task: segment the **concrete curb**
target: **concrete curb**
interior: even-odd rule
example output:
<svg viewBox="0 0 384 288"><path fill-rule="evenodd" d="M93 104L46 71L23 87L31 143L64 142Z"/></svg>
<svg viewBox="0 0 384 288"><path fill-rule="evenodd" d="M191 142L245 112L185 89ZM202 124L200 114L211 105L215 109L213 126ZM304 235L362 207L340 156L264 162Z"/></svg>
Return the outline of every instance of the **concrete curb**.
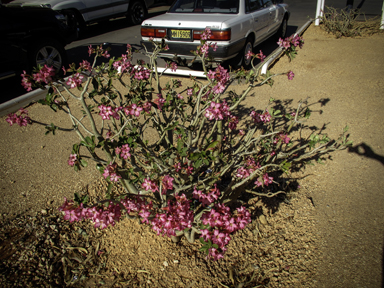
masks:
<svg viewBox="0 0 384 288"><path fill-rule="evenodd" d="M45 98L46 93L47 92L39 88L33 91L27 93L16 98L10 100L4 103L0 104L0 117L3 116L7 115L7 114L16 112L17 110L30 104L31 102L40 100L41 99Z"/></svg>

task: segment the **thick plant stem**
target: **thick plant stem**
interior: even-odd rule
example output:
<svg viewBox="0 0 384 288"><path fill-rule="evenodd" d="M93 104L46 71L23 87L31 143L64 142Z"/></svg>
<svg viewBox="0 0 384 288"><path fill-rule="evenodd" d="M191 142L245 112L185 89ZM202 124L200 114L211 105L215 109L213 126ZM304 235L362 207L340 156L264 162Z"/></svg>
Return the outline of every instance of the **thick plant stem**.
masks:
<svg viewBox="0 0 384 288"><path fill-rule="evenodd" d="M223 122L224 121L221 120L217 121L217 135L216 140L218 141L218 145L216 146L216 150L215 150L213 155L215 159L215 164L219 164L220 162L220 160L218 156L222 146L223 134Z"/></svg>

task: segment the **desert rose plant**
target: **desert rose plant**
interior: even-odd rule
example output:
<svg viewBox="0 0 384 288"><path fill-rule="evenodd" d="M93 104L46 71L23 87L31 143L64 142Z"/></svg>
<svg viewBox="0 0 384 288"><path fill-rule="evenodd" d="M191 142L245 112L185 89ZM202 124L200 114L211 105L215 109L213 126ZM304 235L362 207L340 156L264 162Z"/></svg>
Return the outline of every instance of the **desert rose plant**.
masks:
<svg viewBox="0 0 384 288"><path fill-rule="evenodd" d="M285 75L292 81L294 75L292 71L276 74L260 75L260 66L253 66L254 59L266 60L263 53L248 53L246 57L252 58L252 68L249 72L241 69L231 74L220 65L208 71L205 65L216 48L216 44L209 42L210 30L206 29L202 35L201 44L194 53L197 60L201 61L208 80L200 82L192 77L193 83L190 87L183 87L179 79L171 79L165 83L161 82L162 74L158 72L156 59L159 53L168 49L164 42L153 42L154 48L148 64L140 60L135 66L132 62L132 50L128 44L126 53L117 59L113 58L97 67L96 60L101 57L110 58L108 50L101 47L89 47L89 55L95 55L93 65L84 60L77 68L74 64L62 71L72 74L65 80L54 75L54 71L46 66L37 68L31 76L24 72L22 84L26 88L50 86L46 98L38 102L51 107L54 111L66 113L72 122L74 131L78 134L80 141L74 144L69 155L68 164L78 170L88 165L89 160L93 160L103 177L110 183L105 200L91 204L87 195L75 195L74 201L66 199L60 208L66 220L77 221L88 219L102 229L113 225L123 217L136 217L143 223L150 225L157 234L172 237L175 242L183 235L192 243L198 237L208 258L217 260L222 258L232 233L245 227L251 220L251 215L245 206L240 205L240 199L249 194L270 197L289 190L290 171L328 152L345 148L349 143L345 135L346 128L340 139L334 140L315 134L305 139L301 138L294 140L292 134L298 126L303 128L302 121L309 117L310 111L303 100L294 111L273 108L273 100L266 102L263 110L254 110L248 115L240 115L239 106L251 90L266 84L272 85L274 76ZM279 40L279 44L286 49L286 53L291 59L297 54L296 47L302 47L303 39L297 36ZM17 113L8 115L7 122L23 126L34 122L26 110L22 109ZM245 81L248 86L240 96L227 89L233 81ZM46 127L46 133L53 133L60 128L52 124ZM82 113L76 114L72 108L76 102L81 104ZM146 138L144 133L151 128L157 137ZM167 63L167 68L175 72L178 68L176 63ZM114 184L124 188L122 194L111 189ZM125 86L125 94L117 88L117 84ZM79 90L78 97L69 87Z"/></svg>

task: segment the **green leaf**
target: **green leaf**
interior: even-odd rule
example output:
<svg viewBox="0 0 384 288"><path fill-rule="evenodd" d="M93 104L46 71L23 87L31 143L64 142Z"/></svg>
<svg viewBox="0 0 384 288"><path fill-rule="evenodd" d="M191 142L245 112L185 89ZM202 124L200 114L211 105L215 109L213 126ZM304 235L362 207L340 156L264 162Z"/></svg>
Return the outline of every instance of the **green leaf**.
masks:
<svg viewBox="0 0 384 288"><path fill-rule="evenodd" d="M107 190L106 194L107 192L108 196L111 192L113 187L113 183L109 183Z"/></svg>
<svg viewBox="0 0 384 288"><path fill-rule="evenodd" d="M290 171L288 170L291 168L292 164L291 162L286 162L286 161L282 163L281 167L284 172Z"/></svg>
<svg viewBox="0 0 384 288"><path fill-rule="evenodd" d="M215 147L219 144L219 141L215 141L210 144L209 145L206 150L211 149Z"/></svg>
<svg viewBox="0 0 384 288"><path fill-rule="evenodd" d="M201 237L200 236L199 241L204 245L207 243L205 242L203 237Z"/></svg>
<svg viewBox="0 0 384 288"><path fill-rule="evenodd" d="M101 164L97 164L96 167L98 171L102 174L104 173L104 169L105 169Z"/></svg>
<svg viewBox="0 0 384 288"><path fill-rule="evenodd" d="M273 115L275 116L280 114L281 112L281 110L277 110L273 112L275 113Z"/></svg>
<svg viewBox="0 0 384 288"><path fill-rule="evenodd" d="M87 161L83 160L85 159L80 159L80 162L83 167L87 167L88 165Z"/></svg>
<svg viewBox="0 0 384 288"><path fill-rule="evenodd" d="M191 153L188 158L188 159L192 161L196 161L197 159L201 157L201 153Z"/></svg>
<svg viewBox="0 0 384 288"><path fill-rule="evenodd" d="M195 169L197 169L201 166L202 162L202 159L197 160L196 163L195 161L193 165Z"/></svg>

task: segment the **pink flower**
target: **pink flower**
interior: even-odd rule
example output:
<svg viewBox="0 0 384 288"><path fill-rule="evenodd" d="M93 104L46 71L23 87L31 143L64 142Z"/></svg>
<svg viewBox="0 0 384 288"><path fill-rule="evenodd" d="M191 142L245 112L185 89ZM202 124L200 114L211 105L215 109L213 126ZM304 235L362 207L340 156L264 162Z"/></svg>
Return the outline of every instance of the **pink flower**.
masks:
<svg viewBox="0 0 384 288"><path fill-rule="evenodd" d="M176 163L174 164L175 172L180 172L181 170L181 163L179 162L180 163Z"/></svg>
<svg viewBox="0 0 384 288"><path fill-rule="evenodd" d="M87 60L83 60L80 64L79 67L82 69L90 71L92 69L91 65Z"/></svg>
<svg viewBox="0 0 384 288"><path fill-rule="evenodd" d="M92 45L89 45L88 48L88 52L90 57L91 55L92 54L96 51L92 48Z"/></svg>
<svg viewBox="0 0 384 288"><path fill-rule="evenodd" d="M116 147L115 149L115 153L121 157L122 158L126 160L129 157L131 157L131 154L128 152L130 152L130 148L128 144L124 144L120 149L120 147Z"/></svg>
<svg viewBox="0 0 384 288"><path fill-rule="evenodd" d="M290 71L287 73L288 79L289 80L293 80L294 74L292 71Z"/></svg>
<svg viewBox="0 0 384 288"><path fill-rule="evenodd" d="M26 71L22 71L24 72L21 74L22 79L22 83L21 83L24 88L28 91L31 91L32 89L32 83L28 77L28 74L27 76Z"/></svg>
<svg viewBox="0 0 384 288"><path fill-rule="evenodd" d="M156 105L157 104L159 110L161 111L163 106L166 101L166 99L162 98L162 97L160 94L158 95L159 97L153 101Z"/></svg>
<svg viewBox="0 0 384 288"><path fill-rule="evenodd" d="M144 109L141 107L137 106L137 104L132 104L131 106L131 110L129 111L130 115L134 115L134 116L138 117L140 116L140 112Z"/></svg>
<svg viewBox="0 0 384 288"><path fill-rule="evenodd" d="M206 40L210 39L212 34L210 28L206 27L208 28L205 28L205 30L201 35L201 40Z"/></svg>
<svg viewBox="0 0 384 288"><path fill-rule="evenodd" d="M76 161L77 161L77 154L70 154L68 162L68 166L69 165L73 167L74 166Z"/></svg>
<svg viewBox="0 0 384 288"><path fill-rule="evenodd" d="M163 189L166 190L172 190L173 188L173 182L174 178L170 177L169 175L165 175L162 180Z"/></svg>
<svg viewBox="0 0 384 288"><path fill-rule="evenodd" d="M46 65L43 66L40 71L34 74L33 75L33 79L37 82L44 82L47 84L52 81L52 78L55 74L55 70L53 67L49 67Z"/></svg>
<svg viewBox="0 0 384 288"><path fill-rule="evenodd" d="M28 115L28 111L20 107L19 112L21 114L17 115L16 113L12 113L8 114L6 120L9 124L11 126L16 123L17 124L21 127L24 126L28 126L26 125L33 123ZM23 116L24 115L26 116Z"/></svg>
<svg viewBox="0 0 384 288"><path fill-rule="evenodd" d="M107 179L109 177L112 182L116 182L122 177L118 175L116 173L117 166L117 163L112 163L112 162L106 166L103 173L104 178Z"/></svg>
<svg viewBox="0 0 384 288"><path fill-rule="evenodd" d="M170 68L172 72L176 72L176 71L178 67L176 63L174 62L173 61L170 65Z"/></svg>
<svg viewBox="0 0 384 288"><path fill-rule="evenodd" d="M110 106L102 105L98 106L98 107L100 111L99 115L102 116L103 121L104 120L109 120L111 116L117 120L121 119L120 118L120 115L117 113L123 109L122 107L117 107L114 109Z"/></svg>
<svg viewBox="0 0 384 288"><path fill-rule="evenodd" d="M248 60L254 56L255 54L250 50L249 50L246 55L246 59Z"/></svg>
<svg viewBox="0 0 384 288"><path fill-rule="evenodd" d="M158 188L157 184L153 181L147 178L145 178L143 184L142 182L142 186L147 192L148 190L152 192L159 191Z"/></svg>
<svg viewBox="0 0 384 288"><path fill-rule="evenodd" d="M71 88L79 87L81 84L84 77L84 76L79 73L76 73L76 74L69 77L66 83Z"/></svg>
<svg viewBox="0 0 384 288"><path fill-rule="evenodd" d="M252 111L250 115L253 120L257 123L263 122L266 123L270 121L271 120L271 116L267 109L263 114L260 114L255 111Z"/></svg>
<svg viewBox="0 0 384 288"><path fill-rule="evenodd" d="M260 59L261 62L263 62L266 57L261 50L259 51L260 53L256 55L256 58Z"/></svg>

